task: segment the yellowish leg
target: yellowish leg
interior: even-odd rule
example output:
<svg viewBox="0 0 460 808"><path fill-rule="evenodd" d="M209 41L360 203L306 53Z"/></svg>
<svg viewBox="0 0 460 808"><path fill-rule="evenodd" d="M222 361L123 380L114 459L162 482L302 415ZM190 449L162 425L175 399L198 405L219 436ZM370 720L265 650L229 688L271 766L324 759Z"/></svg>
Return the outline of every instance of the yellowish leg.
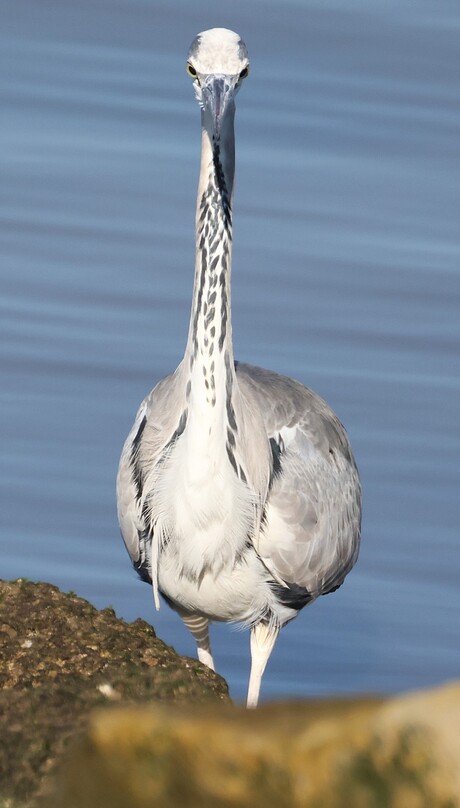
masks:
<svg viewBox="0 0 460 808"><path fill-rule="evenodd" d="M279 629L274 629L263 623L259 623L252 628L250 636L251 662L251 668L248 691L247 702L247 708L253 708L257 707L259 696L262 677L267 663L279 633Z"/></svg>

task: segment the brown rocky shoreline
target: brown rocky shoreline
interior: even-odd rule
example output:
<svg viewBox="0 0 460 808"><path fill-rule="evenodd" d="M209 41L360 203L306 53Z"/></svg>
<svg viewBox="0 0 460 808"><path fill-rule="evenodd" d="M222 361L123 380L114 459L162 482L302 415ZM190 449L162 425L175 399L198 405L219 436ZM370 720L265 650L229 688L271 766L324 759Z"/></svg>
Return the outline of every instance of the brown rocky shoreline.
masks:
<svg viewBox="0 0 460 808"><path fill-rule="evenodd" d="M155 637L152 627L141 620L128 624L116 617L112 609L98 610L72 593L64 594L50 584L0 580L0 808L152 808L254 808L426 808L460 808L460 682L393 698L348 698L267 704L253 712L231 705L225 681L193 659L181 657Z"/></svg>
<svg viewBox="0 0 460 808"><path fill-rule="evenodd" d="M129 624L117 617L112 609L99 610L73 593L65 594L49 583L35 583L20 579L16 581L0 581L0 808L24 804L45 788L56 761L62 754L70 739L82 731L92 710L116 703L131 704L159 701L188 703L208 700L229 701L227 685L223 679L195 660L182 657L156 637L152 627L141 619Z"/></svg>

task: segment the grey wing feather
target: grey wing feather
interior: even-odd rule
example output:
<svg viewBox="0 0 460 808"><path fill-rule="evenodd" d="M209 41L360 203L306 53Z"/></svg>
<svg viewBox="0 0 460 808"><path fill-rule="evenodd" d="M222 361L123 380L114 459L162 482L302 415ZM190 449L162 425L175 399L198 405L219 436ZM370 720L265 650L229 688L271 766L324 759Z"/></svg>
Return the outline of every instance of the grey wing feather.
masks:
<svg viewBox="0 0 460 808"><path fill-rule="evenodd" d="M137 467L138 459L138 445L145 428L148 405L148 397L142 403L138 411L132 428L124 444L120 460L117 478L117 488L118 520L126 548L135 567L141 569L145 559L145 543L143 537L145 529L141 505L142 491L140 487L140 474Z"/></svg>
<svg viewBox="0 0 460 808"><path fill-rule="evenodd" d="M361 491L358 473L345 430L336 415L320 397L294 380L262 369L237 363L237 377L240 389L248 406L257 407L264 420L267 436L273 447L273 476L266 503L265 519L258 541L257 549L262 559L275 578L295 587L302 587L310 593L312 599L339 587L357 559L360 539Z"/></svg>
<svg viewBox="0 0 460 808"><path fill-rule="evenodd" d="M138 411L132 428L125 442L120 459L117 482L118 518L124 542L134 566L144 580L151 581L150 557L152 525L145 512L144 482L163 456L166 448L174 438L183 408L180 379L181 365L176 372L160 381L142 403Z"/></svg>

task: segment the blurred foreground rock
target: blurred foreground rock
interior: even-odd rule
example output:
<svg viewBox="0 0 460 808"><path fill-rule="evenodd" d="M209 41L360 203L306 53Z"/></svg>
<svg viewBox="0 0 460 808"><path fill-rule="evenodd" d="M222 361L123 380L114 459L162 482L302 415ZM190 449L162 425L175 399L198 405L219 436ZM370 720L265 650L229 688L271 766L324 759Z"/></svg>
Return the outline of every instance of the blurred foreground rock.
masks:
<svg viewBox="0 0 460 808"><path fill-rule="evenodd" d="M171 702L199 702L211 699L229 701L226 682L196 660L180 657L172 649L156 638L151 626L140 619L129 625L117 617L112 609L98 610L86 601L72 594L64 594L51 584L22 581L9 582L0 580L0 808L25 804L44 785L57 757L61 754L69 739L83 728L90 711L105 704L167 700Z"/></svg>
<svg viewBox="0 0 460 808"><path fill-rule="evenodd" d="M207 808L418 808L455 808L460 805L460 685L455 684L435 690L413 694L386 701L367 699L265 705L255 713L222 705L179 708L160 705L146 708L118 709L95 715L84 738L72 752L61 773L52 808Z"/></svg>

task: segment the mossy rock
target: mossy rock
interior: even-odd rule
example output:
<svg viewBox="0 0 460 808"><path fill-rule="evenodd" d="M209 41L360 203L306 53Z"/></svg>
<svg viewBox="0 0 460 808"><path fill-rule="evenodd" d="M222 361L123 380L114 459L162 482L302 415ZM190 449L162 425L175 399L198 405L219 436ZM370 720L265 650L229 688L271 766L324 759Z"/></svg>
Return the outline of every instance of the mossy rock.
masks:
<svg viewBox="0 0 460 808"><path fill-rule="evenodd" d="M391 699L346 699L264 705L255 712L222 705L176 708L157 705L144 709L117 709L94 716L86 733L65 764L56 783L55 797L46 808L178 808L254 808L382 808L458 808L460 804L460 684L433 691Z"/></svg>
<svg viewBox="0 0 460 808"><path fill-rule="evenodd" d="M129 624L116 617L112 608L99 610L73 593L65 594L52 585L19 580L14 582L0 581L0 808L5 808L28 801L47 780L47 776L70 738L84 727L90 711L114 703L160 701L187 703L210 700L229 701L226 682L196 660L178 656L174 650L155 637L152 627L141 619Z"/></svg>

